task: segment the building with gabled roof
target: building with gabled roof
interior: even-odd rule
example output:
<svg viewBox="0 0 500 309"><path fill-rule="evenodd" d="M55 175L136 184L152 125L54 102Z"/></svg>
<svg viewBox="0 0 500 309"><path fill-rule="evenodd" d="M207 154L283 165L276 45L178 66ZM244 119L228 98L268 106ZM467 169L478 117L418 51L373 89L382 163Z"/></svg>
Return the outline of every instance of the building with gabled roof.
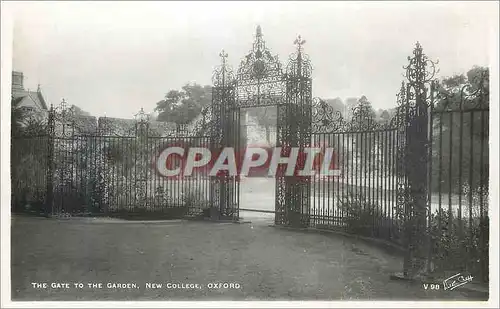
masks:
<svg viewBox="0 0 500 309"><path fill-rule="evenodd" d="M31 112L36 114L40 113L45 114L48 110L47 104L42 94L40 85L36 91L30 90L24 88L24 76L22 72L12 71L12 97L14 101L13 103L17 103L17 105L26 111L31 113Z"/></svg>

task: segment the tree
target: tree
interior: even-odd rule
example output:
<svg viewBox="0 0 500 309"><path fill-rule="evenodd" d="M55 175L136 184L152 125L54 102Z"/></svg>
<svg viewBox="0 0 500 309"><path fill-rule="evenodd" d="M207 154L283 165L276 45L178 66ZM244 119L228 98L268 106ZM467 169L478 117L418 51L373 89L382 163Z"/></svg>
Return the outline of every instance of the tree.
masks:
<svg viewBox="0 0 500 309"><path fill-rule="evenodd" d="M443 79L438 86L440 95L434 109L432 157L433 171L432 179L433 189L443 192L458 192L466 186L473 190L484 189L488 186L489 159L488 142L489 112L483 111L489 104L489 69L482 67L474 67L465 74L456 75ZM483 95L476 95L476 91L481 87Z"/></svg>
<svg viewBox="0 0 500 309"><path fill-rule="evenodd" d="M328 99L326 100L327 104L331 106L333 110L333 112L339 112L343 115L344 114L345 106L341 98L338 97L333 99Z"/></svg>
<svg viewBox="0 0 500 309"><path fill-rule="evenodd" d="M361 159L368 158L368 164L364 167L366 171L372 171L374 164L372 153L376 147L374 138L376 133L371 132L372 129L375 123L375 112L369 100L364 96L362 96L352 110L351 129L354 133L355 145L356 156Z"/></svg>
<svg viewBox="0 0 500 309"><path fill-rule="evenodd" d="M195 83L193 84L187 84L181 88L183 90L171 90L166 94L164 99L156 103L155 111L158 111L158 121L162 121L171 122L179 124L186 124L190 122L201 113L203 107L208 106L211 102L212 93L211 86L202 86Z"/></svg>
<svg viewBox="0 0 500 309"><path fill-rule="evenodd" d="M90 113L83 110L79 107L75 105L71 105L71 107L69 108L73 109L75 115L78 116L91 116L91 114Z"/></svg>
<svg viewBox="0 0 500 309"><path fill-rule="evenodd" d="M391 117L388 111L386 110L382 110L379 115L380 122L384 123L388 123Z"/></svg>
<svg viewBox="0 0 500 309"><path fill-rule="evenodd" d="M29 111L20 105L23 98L16 99L11 97L11 165L12 196L12 207L25 207L30 202L43 202L43 190L46 188L43 182L45 176L46 158L47 133L45 120Z"/></svg>
<svg viewBox="0 0 500 309"><path fill-rule="evenodd" d="M352 114L353 120L355 124L355 127L363 128L367 128L373 125L373 122L376 118L376 114L371 104L365 96L362 96L352 110Z"/></svg>
<svg viewBox="0 0 500 309"><path fill-rule="evenodd" d="M255 118L258 124L259 125L265 128L266 134L266 142L271 143L270 137L270 133L271 127L276 127L277 123L277 108L273 106L268 106L266 107L261 107L251 108L247 109L248 115Z"/></svg>
<svg viewBox="0 0 500 309"><path fill-rule="evenodd" d="M21 100L17 100L12 97L11 100L11 136L17 136L21 134L22 132L23 127L23 123L25 119L26 114L25 112L20 105Z"/></svg>
<svg viewBox="0 0 500 309"><path fill-rule="evenodd" d="M345 112L344 116L346 120L350 120L352 118L353 114L353 109L358 103L359 99L354 97L349 97L351 98L347 98L345 102Z"/></svg>

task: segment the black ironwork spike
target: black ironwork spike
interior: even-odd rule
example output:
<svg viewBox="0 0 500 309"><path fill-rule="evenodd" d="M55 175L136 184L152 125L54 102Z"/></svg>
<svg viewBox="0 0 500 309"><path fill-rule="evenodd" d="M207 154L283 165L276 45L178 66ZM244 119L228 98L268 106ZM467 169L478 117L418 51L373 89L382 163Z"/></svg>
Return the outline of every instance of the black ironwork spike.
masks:
<svg viewBox="0 0 500 309"><path fill-rule="evenodd" d="M256 29L256 36L257 38L261 38L263 36L262 34L262 30L260 25L258 25Z"/></svg>
<svg viewBox="0 0 500 309"><path fill-rule="evenodd" d="M224 51L226 50L222 49L220 53L219 54L220 58L221 57L222 64L224 65L226 62L227 57L228 59L228 53Z"/></svg>
<svg viewBox="0 0 500 309"><path fill-rule="evenodd" d="M306 42L307 41L303 39L300 34L299 34L296 39L295 38L294 44L297 45L298 52L301 52L302 50L302 44L303 46Z"/></svg>

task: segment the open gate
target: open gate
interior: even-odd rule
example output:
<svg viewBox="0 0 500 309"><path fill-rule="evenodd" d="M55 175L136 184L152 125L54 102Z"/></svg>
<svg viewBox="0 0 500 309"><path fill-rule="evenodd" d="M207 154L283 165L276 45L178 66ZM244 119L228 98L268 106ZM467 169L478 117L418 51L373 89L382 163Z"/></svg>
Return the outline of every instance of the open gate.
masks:
<svg viewBox="0 0 500 309"><path fill-rule="evenodd" d="M223 63L214 71L214 79L212 114L212 139L216 148L229 147L239 150L243 148L241 137L241 108L277 106L278 112L276 142L276 146L282 148L282 152L285 156L293 146L302 149L309 147L310 143L312 84L310 75L312 70L309 60L302 52L302 45L304 41L300 37L296 40L297 50L290 58L287 67L283 67L277 56L272 54L265 44L260 26L258 26L252 48L240 63L236 75L226 61L228 55L223 51L220 55ZM277 176L275 205L276 211L275 220L277 224L296 224L307 226L309 221L309 193L310 183L308 178ZM220 201L213 200L215 205L220 205L220 212L226 216L231 214L234 218L239 218L239 182L237 177L224 175L216 177L213 182L217 184L214 189L216 198L220 197Z"/></svg>

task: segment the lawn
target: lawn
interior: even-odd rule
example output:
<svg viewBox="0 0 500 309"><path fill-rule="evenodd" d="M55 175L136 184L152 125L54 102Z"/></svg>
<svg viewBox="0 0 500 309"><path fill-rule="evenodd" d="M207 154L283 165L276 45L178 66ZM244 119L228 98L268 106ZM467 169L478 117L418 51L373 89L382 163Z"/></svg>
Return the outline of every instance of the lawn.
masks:
<svg viewBox="0 0 500 309"><path fill-rule="evenodd" d="M372 299L383 300L450 299L465 300L474 296L460 290L446 291L425 291L421 284L390 280L390 274L401 270L401 260L364 242L333 234L328 235L280 229L268 226L267 221L255 219L252 223L239 224L189 221L128 222L116 219L90 218L54 219L23 217L12 217L12 300L349 300L353 299L364 300ZM189 289L165 289L167 283L198 285ZM50 288L51 283L69 283L69 288ZM107 287L108 283L134 285L124 288ZM164 284L162 288L146 288L147 283ZM35 282L48 284L47 288L32 287ZM102 288L88 287L88 283L103 284ZM215 283L232 283L232 288L226 288ZM82 283L84 288L75 288L74 283Z"/></svg>

